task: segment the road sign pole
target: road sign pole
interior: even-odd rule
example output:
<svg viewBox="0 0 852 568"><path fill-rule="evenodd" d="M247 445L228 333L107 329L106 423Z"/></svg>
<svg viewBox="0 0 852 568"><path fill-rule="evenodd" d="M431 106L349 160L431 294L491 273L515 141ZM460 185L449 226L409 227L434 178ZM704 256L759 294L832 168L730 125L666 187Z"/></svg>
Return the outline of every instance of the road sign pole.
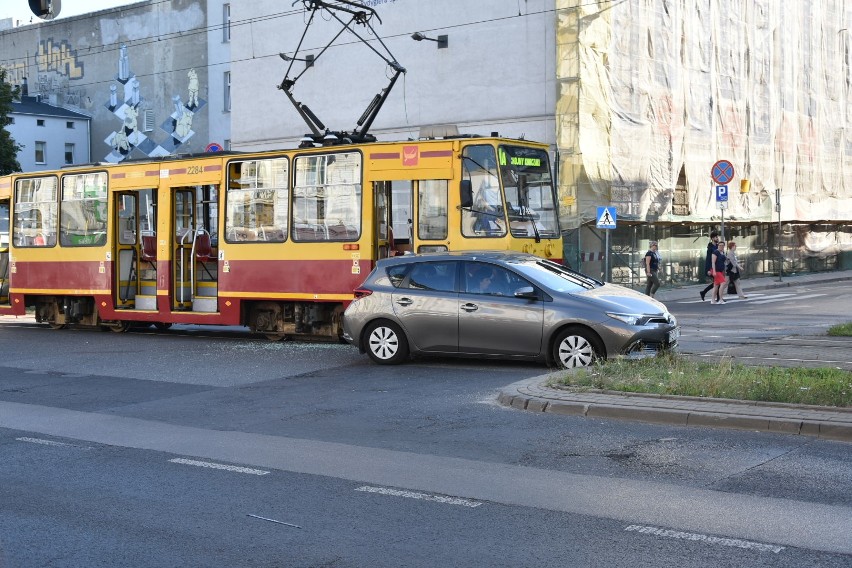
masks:
<svg viewBox="0 0 852 568"><path fill-rule="evenodd" d="M611 282L610 265L610 229L605 229L605 269L604 274L605 282Z"/></svg>

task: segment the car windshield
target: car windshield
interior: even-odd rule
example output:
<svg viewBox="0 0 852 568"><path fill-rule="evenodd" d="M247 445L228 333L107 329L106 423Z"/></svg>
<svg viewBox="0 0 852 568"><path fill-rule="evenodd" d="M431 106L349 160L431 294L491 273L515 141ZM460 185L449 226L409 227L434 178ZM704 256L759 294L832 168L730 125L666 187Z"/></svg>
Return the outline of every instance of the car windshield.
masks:
<svg viewBox="0 0 852 568"><path fill-rule="evenodd" d="M542 285L556 292L575 292L597 288L604 284L599 281L569 269L562 265L548 260L539 260L537 261L528 261L512 264L513 268Z"/></svg>

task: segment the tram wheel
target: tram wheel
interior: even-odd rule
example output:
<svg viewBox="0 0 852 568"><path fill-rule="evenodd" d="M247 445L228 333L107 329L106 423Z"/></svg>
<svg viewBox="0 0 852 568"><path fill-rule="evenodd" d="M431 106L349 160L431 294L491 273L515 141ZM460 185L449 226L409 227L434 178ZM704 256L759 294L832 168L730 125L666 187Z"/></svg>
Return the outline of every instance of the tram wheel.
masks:
<svg viewBox="0 0 852 568"><path fill-rule="evenodd" d="M158 322L157 322L153 324L155 328L160 331L164 331L169 329L171 328L173 324L172 323Z"/></svg>
<svg viewBox="0 0 852 568"><path fill-rule="evenodd" d="M67 324L49 323L48 322L48 326L53 330L59 330L63 329L67 327Z"/></svg>
<svg viewBox="0 0 852 568"><path fill-rule="evenodd" d="M130 328L130 322L117 322L109 325L108 328L109 330L115 333L123 333L127 332Z"/></svg>
<svg viewBox="0 0 852 568"><path fill-rule="evenodd" d="M277 342L279 341L286 340L287 339L287 335L282 333L268 333L264 334L267 339L273 342Z"/></svg>

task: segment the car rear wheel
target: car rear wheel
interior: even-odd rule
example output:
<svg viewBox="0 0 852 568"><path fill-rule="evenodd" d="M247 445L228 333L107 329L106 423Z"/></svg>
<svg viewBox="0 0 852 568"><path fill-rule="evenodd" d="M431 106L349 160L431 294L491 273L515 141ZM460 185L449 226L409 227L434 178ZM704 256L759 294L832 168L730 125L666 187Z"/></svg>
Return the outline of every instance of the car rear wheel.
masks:
<svg viewBox="0 0 852 568"><path fill-rule="evenodd" d="M409 352L408 344L403 331L394 323L384 320L380 320L369 324L365 332L367 354L375 362L381 364L398 364L407 359Z"/></svg>
<svg viewBox="0 0 852 568"><path fill-rule="evenodd" d="M554 344L553 357L558 366L565 368L574 368L590 366L600 359L604 358L604 352L599 340L589 331L575 326L564 330L559 334Z"/></svg>

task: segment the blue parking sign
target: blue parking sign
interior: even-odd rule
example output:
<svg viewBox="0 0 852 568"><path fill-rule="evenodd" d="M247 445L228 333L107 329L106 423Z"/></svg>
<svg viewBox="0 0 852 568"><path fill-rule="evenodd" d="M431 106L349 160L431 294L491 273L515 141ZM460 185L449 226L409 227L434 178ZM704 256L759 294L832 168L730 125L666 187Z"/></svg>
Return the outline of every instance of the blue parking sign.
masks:
<svg viewBox="0 0 852 568"><path fill-rule="evenodd" d="M716 185L716 202L728 202L728 185Z"/></svg>

